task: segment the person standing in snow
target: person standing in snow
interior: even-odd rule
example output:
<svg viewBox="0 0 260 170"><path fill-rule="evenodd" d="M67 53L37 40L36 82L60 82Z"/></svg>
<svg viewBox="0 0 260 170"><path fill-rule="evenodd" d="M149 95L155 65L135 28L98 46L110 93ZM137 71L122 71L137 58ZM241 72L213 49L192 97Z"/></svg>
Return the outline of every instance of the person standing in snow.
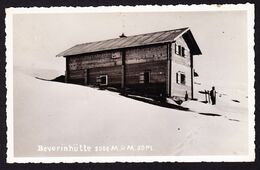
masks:
<svg viewBox="0 0 260 170"><path fill-rule="evenodd" d="M188 99L188 94L186 90L185 97L185 101L189 100Z"/></svg>
<svg viewBox="0 0 260 170"><path fill-rule="evenodd" d="M216 103L216 91L214 86L213 85L211 92L210 90L210 94L212 105L215 105Z"/></svg>

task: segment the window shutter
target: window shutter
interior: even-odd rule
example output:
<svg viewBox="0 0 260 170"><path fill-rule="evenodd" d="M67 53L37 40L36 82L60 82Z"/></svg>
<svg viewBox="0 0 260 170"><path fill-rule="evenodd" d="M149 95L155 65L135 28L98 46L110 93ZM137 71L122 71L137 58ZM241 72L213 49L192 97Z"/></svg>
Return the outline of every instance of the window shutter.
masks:
<svg viewBox="0 0 260 170"><path fill-rule="evenodd" d="M186 48L185 51L185 56L189 56L189 52Z"/></svg>
<svg viewBox="0 0 260 170"><path fill-rule="evenodd" d="M99 83L101 82L101 80L99 76L97 77L96 78L96 82Z"/></svg>
<svg viewBox="0 0 260 170"><path fill-rule="evenodd" d="M141 72L139 76L139 83L144 83L144 72Z"/></svg>
<svg viewBox="0 0 260 170"><path fill-rule="evenodd" d="M180 71L179 74L179 78L178 76L179 84L181 84L181 75L182 75Z"/></svg>
<svg viewBox="0 0 260 170"><path fill-rule="evenodd" d="M175 45L175 54L179 54L178 49L178 47L176 43Z"/></svg>
<svg viewBox="0 0 260 170"><path fill-rule="evenodd" d="M181 57L182 55L182 48L179 44L178 46L178 49L179 53L178 53Z"/></svg>
<svg viewBox="0 0 260 170"><path fill-rule="evenodd" d="M183 56L184 58L185 54L185 49L186 48L182 47L182 51L181 56Z"/></svg>

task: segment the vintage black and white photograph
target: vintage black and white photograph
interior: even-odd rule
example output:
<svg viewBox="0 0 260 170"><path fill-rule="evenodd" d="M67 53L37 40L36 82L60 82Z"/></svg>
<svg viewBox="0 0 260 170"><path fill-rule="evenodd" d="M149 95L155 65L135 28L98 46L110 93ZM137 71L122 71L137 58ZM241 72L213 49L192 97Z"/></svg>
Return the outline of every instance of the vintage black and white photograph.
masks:
<svg viewBox="0 0 260 170"><path fill-rule="evenodd" d="M147 6L125 7L78 7L34 8L12 8L6 9L7 98L8 152L7 162L110 162L121 161L140 162L163 161L195 162L206 161L254 161L254 67L254 6L250 4L239 5Z"/></svg>

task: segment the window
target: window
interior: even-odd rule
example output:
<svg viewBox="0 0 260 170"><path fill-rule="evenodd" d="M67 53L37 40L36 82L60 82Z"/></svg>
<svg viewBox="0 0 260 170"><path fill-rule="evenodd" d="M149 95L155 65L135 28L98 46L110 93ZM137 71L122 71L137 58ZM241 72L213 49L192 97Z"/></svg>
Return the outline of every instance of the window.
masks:
<svg viewBox="0 0 260 170"><path fill-rule="evenodd" d="M140 74L139 79L139 83L146 84L150 83L150 71L146 71L141 73Z"/></svg>
<svg viewBox="0 0 260 170"><path fill-rule="evenodd" d="M175 52L176 54L181 56L184 57L186 56L186 52L187 53L185 48L180 45L175 44Z"/></svg>
<svg viewBox="0 0 260 170"><path fill-rule="evenodd" d="M99 75L101 76L97 77L96 81L99 85L104 86L108 85L108 76L106 75Z"/></svg>
<svg viewBox="0 0 260 170"><path fill-rule="evenodd" d="M112 59L116 59L120 58L120 52L116 52L112 53Z"/></svg>
<svg viewBox="0 0 260 170"><path fill-rule="evenodd" d="M176 75L176 83L179 84L185 85L186 81L186 78L185 73L181 72L177 72Z"/></svg>

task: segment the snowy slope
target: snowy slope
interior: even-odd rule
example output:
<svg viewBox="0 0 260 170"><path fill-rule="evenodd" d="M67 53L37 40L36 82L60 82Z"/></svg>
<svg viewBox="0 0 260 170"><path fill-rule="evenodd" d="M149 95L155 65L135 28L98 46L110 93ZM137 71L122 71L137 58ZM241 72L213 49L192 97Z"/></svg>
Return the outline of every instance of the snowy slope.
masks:
<svg viewBox="0 0 260 170"><path fill-rule="evenodd" d="M45 81L37 79L31 73L32 69L26 71L20 68L14 68L14 144L15 156L37 156L50 155L54 156L69 155L87 156L92 155L199 155L227 155L248 154L248 130L246 97L239 103L231 102L230 96L220 97L217 105L213 106L197 101L192 101L184 102L183 105L190 108L191 111L183 111L161 107L145 103L124 97L116 93L82 86L55 82ZM38 145L54 146L57 145L68 145L83 144L90 146L133 145L147 145L152 146L152 151L138 152L125 151L117 152L70 152L66 153L56 152L37 152ZM221 116L209 116L198 113L214 113ZM42 70L34 70L34 72L42 76Z"/></svg>

